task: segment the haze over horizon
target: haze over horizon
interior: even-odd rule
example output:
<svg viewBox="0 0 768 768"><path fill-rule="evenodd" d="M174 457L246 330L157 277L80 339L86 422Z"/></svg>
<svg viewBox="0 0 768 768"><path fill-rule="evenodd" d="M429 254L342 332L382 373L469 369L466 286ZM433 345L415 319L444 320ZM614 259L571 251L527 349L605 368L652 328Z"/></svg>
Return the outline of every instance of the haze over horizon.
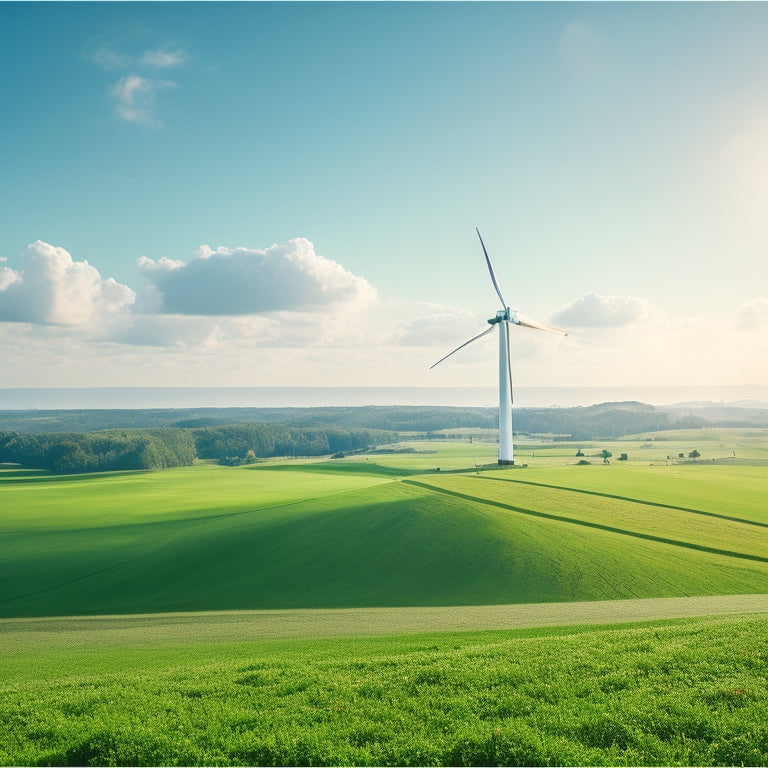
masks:
<svg viewBox="0 0 768 768"><path fill-rule="evenodd" d="M382 387L199 387L182 387L18 388L0 388L0 411L31 410L134 409L257 408L349 407L371 406L425 406L498 407L498 393L496 387L404 387L396 386ZM633 401L661 407L689 404L705 404L768 409L768 386L604 387L517 387L515 408L569 407Z"/></svg>
<svg viewBox="0 0 768 768"><path fill-rule="evenodd" d="M512 336L514 384L519 387L759 387L768 381L768 49L768 8L765 4L421 3L29 3L0 3L0 55L6 76L0 81L2 150L3 243L0 257L0 387L492 387L497 380L495 343L488 337L430 372L428 366L479 331L499 307L473 227L480 228L511 308L570 330L567 339L516 327Z"/></svg>

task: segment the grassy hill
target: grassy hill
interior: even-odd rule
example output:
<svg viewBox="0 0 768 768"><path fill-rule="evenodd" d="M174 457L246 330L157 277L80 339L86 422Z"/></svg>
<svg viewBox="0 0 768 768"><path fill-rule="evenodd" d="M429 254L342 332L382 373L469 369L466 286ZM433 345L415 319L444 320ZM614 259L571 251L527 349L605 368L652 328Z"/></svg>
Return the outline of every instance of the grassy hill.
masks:
<svg viewBox="0 0 768 768"><path fill-rule="evenodd" d="M490 446L419 444L424 453L387 455L351 460L269 463L248 468L201 466L151 473L88 475L63 479L4 473L0 493L5 532L0 543L0 617L269 608L495 604L764 592L768 579L768 526L759 491L765 468L677 467L550 467L450 476L444 470L487 458Z"/></svg>

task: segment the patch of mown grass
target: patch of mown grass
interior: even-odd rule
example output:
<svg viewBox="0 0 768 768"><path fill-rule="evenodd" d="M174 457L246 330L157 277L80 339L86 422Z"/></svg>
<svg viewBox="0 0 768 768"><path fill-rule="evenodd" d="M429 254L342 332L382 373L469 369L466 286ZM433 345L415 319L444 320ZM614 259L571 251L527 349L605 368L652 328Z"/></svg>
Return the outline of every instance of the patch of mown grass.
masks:
<svg viewBox="0 0 768 768"><path fill-rule="evenodd" d="M167 655L163 664L147 649L144 663L135 655L132 670L115 672L109 661L122 651L93 651L103 668L83 674L77 659L57 676L39 680L30 654L28 671L0 684L0 763L15 765L643 765L764 765L768 756L768 688L764 615L748 617L706 618L597 629L579 628L319 641L288 641L195 647Z"/></svg>
<svg viewBox="0 0 768 768"><path fill-rule="evenodd" d="M531 467L519 475L512 473L499 473L500 477L511 480L521 480L561 487L625 497L647 502L674 506L679 508L699 510L729 517L768 523L768 508L764 502L768 485L768 469L764 467L695 465L645 466L623 466L616 461L610 466Z"/></svg>
<svg viewBox="0 0 768 768"><path fill-rule="evenodd" d="M581 523L671 540L695 547L724 550L749 557L764 558L768 555L768 525L748 520L738 520L705 512L661 506L603 494L530 483L504 473L497 472L474 476L434 476L421 480L423 484L499 504L516 507Z"/></svg>

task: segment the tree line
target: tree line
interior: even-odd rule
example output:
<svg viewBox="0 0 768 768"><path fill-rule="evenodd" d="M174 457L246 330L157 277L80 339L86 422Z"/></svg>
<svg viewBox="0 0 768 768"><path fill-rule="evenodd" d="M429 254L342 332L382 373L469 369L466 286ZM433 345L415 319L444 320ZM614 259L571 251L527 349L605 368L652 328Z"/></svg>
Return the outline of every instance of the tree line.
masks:
<svg viewBox="0 0 768 768"><path fill-rule="evenodd" d="M365 449L397 438L393 433L374 429L344 429L329 427L311 427L303 428L277 423L256 423L194 429L184 428L171 428L30 434L13 431L0 432L0 463L10 463L47 470L57 474L127 470L152 470L191 465L196 458L213 459L226 464L241 464L247 457L314 456Z"/></svg>
<svg viewBox="0 0 768 768"><path fill-rule="evenodd" d="M152 430L107 430L98 432L82 433L73 432L30 434L14 432L0 432L0 463L17 463L24 466L43 469L59 474L124 470L161 469L192 464L196 456L194 441L189 431L179 429L156 429Z"/></svg>
<svg viewBox="0 0 768 768"><path fill-rule="evenodd" d="M323 428L347 431L364 429L427 434L450 428L498 427L498 409L489 407L407 406L362 406L356 407L243 408L152 409L25 411L0 411L0 430L28 433L69 432L89 432L100 430L154 429L168 427L198 430L209 427L227 428L233 424L257 425L262 423L307 429ZM768 426L768 409L721 408L716 419L709 417L711 410L666 409L635 402L622 402L570 408L514 408L513 422L516 433L549 433L570 435L574 439L603 439L641 432L709 426Z"/></svg>
<svg viewBox="0 0 768 768"><path fill-rule="evenodd" d="M279 423L253 423L191 429L199 458L219 460L244 459L250 450L258 457L301 456L314 456L362 450L397 439L397 435L393 432L377 429L346 429L325 426L301 427Z"/></svg>

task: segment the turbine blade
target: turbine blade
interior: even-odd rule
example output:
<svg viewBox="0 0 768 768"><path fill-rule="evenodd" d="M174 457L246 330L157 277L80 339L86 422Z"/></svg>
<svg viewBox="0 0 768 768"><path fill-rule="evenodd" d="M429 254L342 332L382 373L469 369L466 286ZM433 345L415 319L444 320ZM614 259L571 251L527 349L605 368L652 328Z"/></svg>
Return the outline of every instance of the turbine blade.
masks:
<svg viewBox="0 0 768 768"><path fill-rule="evenodd" d="M484 336L493 331L495 326L491 325L490 327L466 342L461 345L445 356L439 360L428 369L430 370L432 369L461 349Z"/></svg>
<svg viewBox="0 0 768 768"><path fill-rule="evenodd" d="M480 240L491 278L495 289L502 303L502 308L506 310L507 305L501 292L487 251L478 228L476 228L476 231Z"/></svg>
<svg viewBox="0 0 768 768"><path fill-rule="evenodd" d="M512 322L522 326L536 329L549 332L554 332L563 334L567 336L568 332L564 330L547 325L533 320L524 316L517 314Z"/></svg>
<svg viewBox="0 0 768 768"><path fill-rule="evenodd" d="M514 402L512 382L511 361L510 343L509 322L505 320L506 324L506 363L510 394L510 403Z"/></svg>

